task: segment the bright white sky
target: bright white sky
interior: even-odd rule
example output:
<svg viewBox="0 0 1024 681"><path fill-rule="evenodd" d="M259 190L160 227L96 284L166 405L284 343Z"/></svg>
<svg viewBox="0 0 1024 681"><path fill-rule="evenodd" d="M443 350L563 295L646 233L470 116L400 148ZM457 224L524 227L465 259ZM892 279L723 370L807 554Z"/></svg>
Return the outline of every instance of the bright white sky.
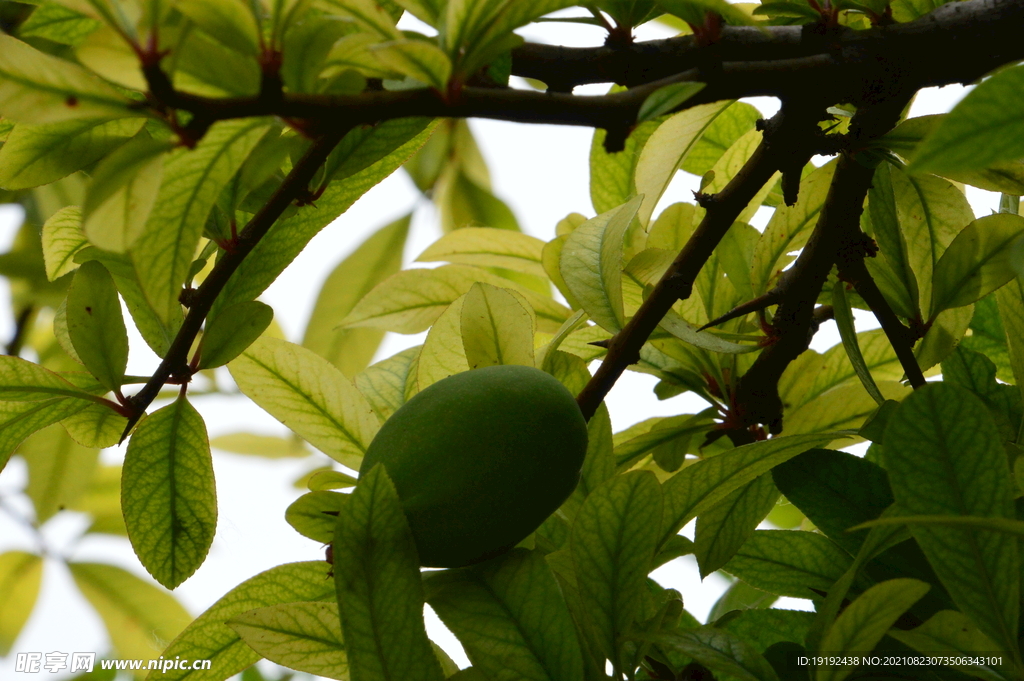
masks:
<svg viewBox="0 0 1024 681"><path fill-rule="evenodd" d="M284 509L304 491L290 484L305 472L328 461L326 457L302 460L270 460L217 452L214 457L219 503L219 529L206 563L175 592L190 612L199 614L230 589L255 574L284 562L323 559L323 547L297 534L284 520ZM592 130L489 121L472 121L472 127L492 171L494 191L511 205L524 231L546 240L553 237L556 222L572 211L593 215L589 197L588 157ZM416 207L416 214L405 256L408 263L439 236L433 205L421 197L403 172L398 172L368 193L344 215L322 231L261 299L273 306L277 320L290 340L299 341L320 285L332 268L375 230ZM100 620L76 589L60 561L48 560L40 599L13 652L107 652L109 644ZM44 525L42 535L51 554L69 556L78 561L111 562L148 579L125 539L92 535L77 541L87 522L82 515L65 511ZM655 379L628 371L607 399L616 431L650 416L692 413L705 407L703 401L683 395L660 403L651 392ZM198 397L193 402L206 419L211 437L240 430L283 435L286 429L243 397ZM692 556L676 560L653 573L658 582L682 592L687 609L702 621L728 582L716 574L701 582ZM569 24L549 24L522 31L530 39L572 45L600 45L602 33L592 27ZM30 504L13 494L25 485L26 467L16 457L0 475L0 498L30 518ZM964 95L964 88L953 86L921 93L911 113L915 116L947 111ZM0 550L36 550L38 540L0 509ZM132 339L129 373L149 375L158 362L137 334ZM428 630L461 666L469 665L457 642L428 611ZM677 201L691 200L698 178L680 172L657 210ZM0 246L6 248L20 219L18 209L0 209ZM423 337L388 334L377 359L422 342ZM968 194L977 215L986 215L998 206L995 195L969 188ZM13 655L0 659L0 678L46 679L48 674L15 675ZM820 351L839 342L834 324L828 323L812 343ZM639 32L642 40L672 35L666 28L650 25ZM749 99L768 117L778 108L774 99ZM122 460L123 447L105 451L102 459L110 464ZM12 319L0 318L0 342L12 333ZM877 327L870 315L858 316L860 330ZM780 607L806 607L809 602L783 598ZM591 93L603 92L605 85L576 90ZM0 278L0 296L7 297L7 283Z"/></svg>

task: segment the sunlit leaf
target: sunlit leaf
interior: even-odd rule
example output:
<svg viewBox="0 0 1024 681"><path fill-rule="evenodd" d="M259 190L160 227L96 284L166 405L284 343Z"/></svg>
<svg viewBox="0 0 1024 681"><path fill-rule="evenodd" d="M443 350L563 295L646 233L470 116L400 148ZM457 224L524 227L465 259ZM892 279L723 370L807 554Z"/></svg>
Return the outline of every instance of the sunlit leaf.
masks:
<svg viewBox="0 0 1024 681"><path fill-rule="evenodd" d="M380 420L350 380L331 364L311 351L277 339L262 337L230 364L232 376L243 392L272 415L326 454L357 470L362 456L380 425Z"/></svg>
<svg viewBox="0 0 1024 681"><path fill-rule="evenodd" d="M337 605L325 602L296 602L255 609L234 617L226 622L251 648L265 658L292 669L329 678L348 681L348 668Z"/></svg>
<svg viewBox="0 0 1024 681"><path fill-rule="evenodd" d="M0 554L0 654L5 656L9 654L18 636L33 610L38 596L42 576L43 562L40 556L20 551L9 551Z"/></svg>

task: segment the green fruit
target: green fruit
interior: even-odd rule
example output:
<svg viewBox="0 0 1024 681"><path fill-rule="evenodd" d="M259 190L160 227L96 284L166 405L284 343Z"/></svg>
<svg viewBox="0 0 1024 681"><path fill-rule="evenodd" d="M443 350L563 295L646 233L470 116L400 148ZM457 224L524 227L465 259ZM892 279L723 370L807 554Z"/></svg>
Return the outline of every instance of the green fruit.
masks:
<svg viewBox="0 0 1024 681"><path fill-rule="evenodd" d="M531 533L568 498L577 484L587 447L587 425L571 393L557 379L533 367L509 365L483 368L457 374L429 386L396 411L382 427L367 450L359 473L364 474L381 462L395 486L409 522L422 566L458 568L507 551Z"/></svg>

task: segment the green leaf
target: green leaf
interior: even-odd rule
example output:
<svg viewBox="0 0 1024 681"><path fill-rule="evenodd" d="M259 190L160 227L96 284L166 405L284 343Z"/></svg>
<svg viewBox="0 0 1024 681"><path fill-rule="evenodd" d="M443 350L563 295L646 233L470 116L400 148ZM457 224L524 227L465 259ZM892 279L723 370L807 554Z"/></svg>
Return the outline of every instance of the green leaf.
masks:
<svg viewBox="0 0 1024 681"><path fill-rule="evenodd" d="M662 515L662 497L657 480L649 471L637 471L613 477L601 485L588 496L574 521L571 537L571 552L581 600L587 619L580 623L587 633L591 647L620 668L622 638L644 614L642 610L646 575L650 570L659 539L659 524L654 521Z"/></svg>
<svg viewBox="0 0 1024 681"><path fill-rule="evenodd" d="M21 38L32 37L37 37L61 44L74 46L100 26L100 22L71 9L57 2L42 2L18 28L17 33Z"/></svg>
<svg viewBox="0 0 1024 681"><path fill-rule="evenodd" d="M342 508L347 495L329 491L314 491L301 496L286 509L285 520L298 532L306 537L322 543L328 544L332 542L334 534L335 519L338 513Z"/></svg>
<svg viewBox="0 0 1024 681"><path fill-rule="evenodd" d="M761 349L757 344L742 344L729 341L706 331L700 331L674 311L669 310L660 323L660 327L679 339L695 347L714 352L725 354L742 354L757 351Z"/></svg>
<svg viewBox="0 0 1024 681"><path fill-rule="evenodd" d="M252 11L243 3L226 0L177 0L175 7L203 31L223 44L243 54L256 56L259 52L258 28Z"/></svg>
<svg viewBox="0 0 1024 681"><path fill-rule="evenodd" d="M652 133L664 122L656 119L636 126L625 141L625 147L622 151L609 154L605 149L604 144L607 134L604 129L596 129L593 136L589 159L590 171L590 193L595 212L603 213L623 204L635 195L634 174L641 152ZM613 86L608 93L625 91L619 86Z"/></svg>
<svg viewBox="0 0 1024 681"><path fill-rule="evenodd" d="M440 92L446 91L448 80L451 74L452 65L448 57L436 44L417 39L406 39L386 42L371 46L370 52L388 68L427 85Z"/></svg>
<svg viewBox="0 0 1024 681"><path fill-rule="evenodd" d="M668 85L657 89L646 98L641 106L637 116L637 123L640 124L670 113L707 86L705 83L695 82L683 82Z"/></svg>
<svg viewBox="0 0 1024 681"><path fill-rule="evenodd" d="M441 30L442 45L450 55L460 55L456 65L459 73L469 76L496 57L522 41L512 31L554 11L572 6L575 0L537 0L528 3L497 0L449 0Z"/></svg>
<svg viewBox="0 0 1024 681"><path fill-rule="evenodd" d="M713 623L728 613L734 611L744 611L760 608L768 608L778 599L777 595L756 589L740 580L736 580L726 590L713 605L707 617L708 622ZM803 640L801 636L798 640Z"/></svg>
<svg viewBox="0 0 1024 681"><path fill-rule="evenodd" d="M947 181L933 176L912 176L892 167L891 175L899 222L899 227L906 245L908 262L916 278L921 301L930 301L934 268L941 255L961 230L974 220L974 214L965 196L955 187Z"/></svg>
<svg viewBox="0 0 1024 681"><path fill-rule="evenodd" d="M165 641L174 637L190 623L191 617L172 595L124 570L112 565L97 563L72 562L67 565L78 588L99 614L105 625L118 657L149 659L162 648Z"/></svg>
<svg viewBox="0 0 1024 681"><path fill-rule="evenodd" d="M76 273L69 289L66 310L69 335L77 355L97 380L108 390L119 391L123 381L128 357L128 338L114 281L103 265L92 260L82 265Z"/></svg>
<svg viewBox="0 0 1024 681"><path fill-rule="evenodd" d="M211 668L207 670L173 669L166 672L154 671L147 678L151 681L162 679L174 681L209 681L224 680L252 665L260 659L260 655L250 648L226 622L232 618L254 609L289 603L315 601L333 601L334 589L328 577L329 565L322 560L281 565L256 575L228 592L189 625L163 652L166 659L181 658L211 660Z"/></svg>
<svg viewBox="0 0 1024 681"><path fill-rule="evenodd" d="M905 235L901 231L892 176L897 172L889 163L881 163L876 169L868 196L868 207L866 213L869 219L871 234L878 244L879 248L895 279L901 299L906 298L907 314L921 316L917 280L912 268L908 246Z"/></svg>
<svg viewBox="0 0 1024 681"><path fill-rule="evenodd" d="M149 219L132 246L131 255L143 291L159 319L166 323L180 310L179 295L187 276L208 215L222 189L236 172L268 128L266 120L261 118L224 121L214 124L194 149L179 149L167 156L164 165L164 181L155 200Z"/></svg>
<svg viewBox="0 0 1024 681"><path fill-rule="evenodd" d="M954 239L936 264L933 273L932 296L929 319L944 310L973 303L1012 279L1015 274L1013 262L1014 245L1024 230L1024 218L1006 213L1000 213L980 218L970 223Z"/></svg>
<svg viewBox="0 0 1024 681"><path fill-rule="evenodd" d="M427 638L423 619L423 591L415 545L397 494L383 467L378 464L363 477L338 516L333 547L335 582L338 604L353 681L396 681L439 680L445 678Z"/></svg>
<svg viewBox="0 0 1024 681"><path fill-rule="evenodd" d="M830 188L836 165L832 161L814 171L802 180L797 203L792 206L781 206L776 209L755 247L751 268L751 282L755 296L766 292L779 274L795 257L788 254L802 248L806 243L815 225Z"/></svg>
<svg viewBox="0 0 1024 681"><path fill-rule="evenodd" d="M34 504L37 523L41 525L59 511L72 505L90 483L96 468L98 452L79 445L70 438L61 427L54 425L34 434L19 447L18 453L26 461L29 471L28 485L25 491Z"/></svg>
<svg viewBox="0 0 1024 681"><path fill-rule="evenodd" d="M31 434L78 412L90 404L84 400L61 397L52 398L23 402L0 402L0 471L4 467L15 449Z"/></svg>
<svg viewBox="0 0 1024 681"><path fill-rule="evenodd" d="M731 633L715 627L708 626L688 631L678 631L664 634L658 637L655 642L692 658L711 670L741 681L778 681L778 677L771 665L760 654L741 639Z"/></svg>
<svg viewBox="0 0 1024 681"><path fill-rule="evenodd" d="M533 681L583 681L583 663L574 625L557 582L543 557L537 552L516 549L501 557L476 567L427 574L425 585L427 601L446 625L458 637L474 667L491 677L510 675Z"/></svg>
<svg viewBox="0 0 1024 681"><path fill-rule="evenodd" d="M655 130L645 144L635 167L635 193L643 196L643 202L636 215L644 227L648 224L655 208L679 167L717 116L727 109L732 102L726 101L696 106L673 116Z"/></svg>
<svg viewBox="0 0 1024 681"><path fill-rule="evenodd" d="M471 369L488 366L514 364L534 367L534 334L535 320L533 312L528 303L522 296L510 290L483 283L476 283L467 294L461 309L461 334L468 364Z"/></svg>
<svg viewBox="0 0 1024 681"><path fill-rule="evenodd" d="M302 457L309 455L310 451L303 445L302 441L298 436L280 437L242 432L236 432L212 438L210 443L212 448L234 453L253 455L269 458Z"/></svg>
<svg viewBox="0 0 1024 681"><path fill-rule="evenodd" d="M822 641L819 653L827 656L848 657L860 660L859 656L872 650L897 620L902 615L930 589L929 584L911 579L894 579L873 586L858 597L836 619ZM841 681L850 675L859 664L817 666L816 681Z"/></svg>
<svg viewBox="0 0 1024 681"><path fill-rule="evenodd" d="M785 421L786 432L794 434L813 433L825 430L856 430L862 427L865 422L878 409L878 404L863 388L859 383L850 383L837 387L819 396L814 400L787 414ZM881 381L876 384L883 399L900 400L912 391L909 387L897 381Z"/></svg>
<svg viewBox="0 0 1024 681"><path fill-rule="evenodd" d="M38 365L16 357L8 356L0 356L0 401L31 401L48 400L55 397L69 397L78 400L90 400L94 396L79 389L58 375ZM87 406L84 402L80 408Z"/></svg>
<svg viewBox="0 0 1024 681"><path fill-rule="evenodd" d="M888 635L920 652L932 655L944 655L963 658L975 658L990 655L996 648L995 644L971 622L969 618L960 612L946 610L935 613L928 621L909 631L896 629L889 630ZM968 675L975 676L988 681L1011 681L1011 671L1002 665L981 665L961 664L952 666Z"/></svg>
<svg viewBox="0 0 1024 681"><path fill-rule="evenodd" d="M542 255L545 243L535 237L515 231L490 227L465 227L449 232L433 243L417 258L416 262L445 262L483 267L498 267L536 276L545 277L545 272L542 262Z"/></svg>
<svg viewBox="0 0 1024 681"><path fill-rule="evenodd" d="M998 432L985 406L969 392L944 384L928 384L905 399L887 424L883 459L901 515L955 515L1015 519L1011 476ZM1019 607L1019 561L1017 539L990 531L914 525L910 528L936 573L959 608L1006 651L1015 650Z"/></svg>
<svg viewBox="0 0 1024 681"><path fill-rule="evenodd" d="M81 225L81 209L76 206L68 206L58 211L45 222L42 229L42 245L47 277L49 281L53 281L72 271L78 266L73 257L89 244L83 232Z"/></svg>
<svg viewBox="0 0 1024 681"><path fill-rule="evenodd" d="M994 364L985 356L961 346L948 358L942 364L943 378L945 382L970 390L984 402L995 420L1001 435L1005 441L1012 442L1016 440L1022 417L1022 409L1019 389L1011 386L999 383L996 379L997 370Z"/></svg>
<svg viewBox="0 0 1024 681"><path fill-rule="evenodd" d="M39 51L25 43L3 33L0 37L0 109L5 117L16 122L45 123L75 118L118 117L141 115L129 106L133 103L113 87L82 67Z"/></svg>
<svg viewBox="0 0 1024 681"><path fill-rule="evenodd" d="M643 456L661 446L682 438L689 439L695 435L706 431L712 426L714 410L706 410L696 415L686 414L660 419L653 423L643 432L637 432L634 436L621 440L623 433L616 434L616 444L614 448L615 466L621 470L631 467Z"/></svg>
<svg viewBox="0 0 1024 681"><path fill-rule="evenodd" d="M771 475L766 473L746 485L735 490L724 498L721 502L698 517L695 532L694 550L702 578L723 567L751 536L759 524L774 506L779 496Z"/></svg>
<svg viewBox="0 0 1024 681"><path fill-rule="evenodd" d="M138 118L123 118L116 120L105 118L82 118L35 125L22 123L14 127L0 151L0 186L10 190L23 189L48 184L88 166L115 150L139 131L144 121Z"/></svg>
<svg viewBox="0 0 1024 681"><path fill-rule="evenodd" d="M132 246L145 227L157 197L163 175L163 154L173 148L171 142L151 139L148 134L142 133L108 155L99 162L92 173L92 180L88 186L82 210L84 220L83 229L91 244L108 251L122 253Z"/></svg>
<svg viewBox="0 0 1024 681"><path fill-rule="evenodd" d="M366 294L387 277L400 270L403 250L411 220L411 213L378 230L335 268L322 286L306 328L302 345L328 360L350 378L366 368L383 339L384 332L376 329L338 329L338 324Z"/></svg>
<svg viewBox="0 0 1024 681"><path fill-rule="evenodd" d="M884 469L872 462L848 453L825 449L812 449L774 468L771 475L777 487L819 530L852 555L856 555L864 541L866 533L846 531L860 523L879 517L894 501Z"/></svg>
<svg viewBox="0 0 1024 681"><path fill-rule="evenodd" d="M33 610L38 596L42 577L43 562L40 556L20 551L10 551L0 554L0 655L8 656L20 632Z"/></svg>
<svg viewBox="0 0 1024 681"><path fill-rule="evenodd" d="M915 172L935 172L973 170L984 168L996 162L1017 159L1024 155L1024 127L1017 113L1024 108L1024 68L1018 66L1005 69L984 81L970 92L942 121L938 128L919 145L912 159L911 170Z"/></svg>
<svg viewBox="0 0 1024 681"><path fill-rule="evenodd" d="M61 420L61 424L73 440L84 447L90 448L101 449L113 446L119 442L127 424L127 418L109 408L108 406L99 404L91 404L80 411Z"/></svg>
<svg viewBox="0 0 1024 681"><path fill-rule="evenodd" d="M113 277L116 286L131 314L138 330L152 350L161 357L166 354L183 320L183 316L180 305L172 310L172 317L166 321L160 319L141 288L136 270L127 255L107 252L94 247L86 247L75 256L76 262L86 262L90 260L97 260L105 266Z"/></svg>
<svg viewBox="0 0 1024 681"><path fill-rule="evenodd" d="M258 301L246 301L222 309L216 317L209 321L203 335L200 351L199 369L209 369L225 365L233 360L254 342L267 328L273 320L273 308Z"/></svg>
<svg viewBox="0 0 1024 681"><path fill-rule="evenodd" d="M337 604L322 602L294 602L255 609L236 616L226 622L252 649L268 660L295 670L329 678L346 681L349 677L348 663L343 640Z"/></svg>
<svg viewBox="0 0 1024 681"><path fill-rule="evenodd" d="M123 466L122 505L129 537L136 554L153 577L168 588L175 588L195 572L205 559L213 540L217 517L216 493L210 448L203 418L183 396L144 419L131 437Z"/></svg>
<svg viewBox="0 0 1024 681"><path fill-rule="evenodd" d="M537 314L539 331L554 331L571 315L570 311L555 301L519 286L514 282L479 268L462 265L449 265L431 269L403 270L385 280L360 300L346 318L340 321L342 326L380 328L407 334L418 333L428 328L452 302L467 292L477 281L503 288L512 288L525 297Z"/></svg>
<svg viewBox="0 0 1024 681"><path fill-rule="evenodd" d="M377 125L369 136L353 147L344 165L335 174L334 179L314 206L306 207L291 217L276 222L231 277L214 306L213 312L222 307L241 301L254 299L267 288L316 234L350 206L367 191L393 172L425 142L433 128L426 119L402 119Z"/></svg>
<svg viewBox="0 0 1024 681"><path fill-rule="evenodd" d="M995 295L999 316L1004 333L1000 335L1000 340L1004 340L1007 346L1009 360L1014 381L1024 395L1024 288L1019 278L996 290Z"/></svg>
<svg viewBox="0 0 1024 681"><path fill-rule="evenodd" d="M952 308L939 313L927 331L924 337L914 348L914 353L921 370L925 371L946 359L955 349L968 330L973 314L973 306L969 306Z"/></svg>
<svg viewBox="0 0 1024 681"><path fill-rule="evenodd" d="M843 575L852 562L851 556L821 534L804 531L776 530L757 530L723 569L754 587L771 593L798 598L820 598L814 590L825 592Z"/></svg>
<svg viewBox="0 0 1024 681"><path fill-rule="evenodd" d="M836 323L839 330L844 348L857 375L868 394L880 405L884 403L885 399L882 395L872 376L859 347L853 315L846 293L846 283L838 280L833 286L832 291L833 306Z"/></svg>
<svg viewBox="0 0 1024 681"><path fill-rule="evenodd" d="M406 401L405 390L411 374L416 376L416 366L422 346L415 346L369 367L355 377L355 385L364 396L383 422Z"/></svg>
<svg viewBox="0 0 1024 681"><path fill-rule="evenodd" d="M348 488L354 487L357 483L357 479L343 472L332 470L320 470L313 473L307 481L307 485L311 491L319 491Z"/></svg>
<svg viewBox="0 0 1024 681"><path fill-rule="evenodd" d="M566 285L583 308L594 321L613 333L619 330L625 322L622 296L623 238L644 198L638 195L623 205L587 221L571 233L562 250L559 268Z"/></svg>
<svg viewBox="0 0 1024 681"><path fill-rule="evenodd" d="M350 380L331 364L311 351L278 339L263 337L254 343L229 366L232 375L242 392L280 421L326 454L351 468L358 469L362 456L380 425L380 420Z"/></svg>
<svg viewBox="0 0 1024 681"><path fill-rule="evenodd" d="M662 541L676 535L689 520L700 515L721 502L733 491L748 484L774 467L807 450L845 436L839 433L816 433L814 434L779 437L742 446L688 466L668 480L663 486L665 497L665 513L663 517Z"/></svg>
<svg viewBox="0 0 1024 681"><path fill-rule="evenodd" d="M405 399L436 382L453 375L470 370L463 341L462 322L462 309L468 293L454 301L441 315L430 328L417 361L416 374L409 376L410 380L405 389Z"/></svg>
<svg viewBox="0 0 1024 681"><path fill-rule="evenodd" d="M753 25L754 21L751 17L725 0L658 0L659 5L668 12L677 16L691 24L698 26L703 25L706 12L713 12L718 14L730 24L739 26L746 25Z"/></svg>
<svg viewBox="0 0 1024 681"><path fill-rule="evenodd" d="M724 153L738 140L754 128L757 120L761 118L761 112L753 106L744 102L734 102L713 121L686 157L681 166L682 170L700 176L711 170Z"/></svg>

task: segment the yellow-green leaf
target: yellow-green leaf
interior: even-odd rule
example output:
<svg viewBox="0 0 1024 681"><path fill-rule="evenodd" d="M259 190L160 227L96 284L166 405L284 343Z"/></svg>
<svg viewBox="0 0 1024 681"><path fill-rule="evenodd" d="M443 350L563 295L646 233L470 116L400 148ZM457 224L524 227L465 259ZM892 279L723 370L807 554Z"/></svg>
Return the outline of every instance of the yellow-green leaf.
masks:
<svg viewBox="0 0 1024 681"><path fill-rule="evenodd" d="M207 670L176 669L151 672L147 678L151 681L158 679L170 681L207 681L211 679L226 679L252 665L260 659L260 655L251 648L225 623L234 617L255 609L286 603L329 600L334 600L334 586L328 577L328 564L322 560L280 565L250 578L227 593L191 623L162 653L166 659L182 658L211 660L211 668Z"/></svg>
<svg viewBox="0 0 1024 681"><path fill-rule="evenodd" d="M57 512L72 505L90 483L96 467L98 452L80 445L73 441L60 426L54 425L34 434L19 447L18 452L29 466L29 480L26 492L35 507L37 523L42 524Z"/></svg>
<svg viewBox="0 0 1024 681"><path fill-rule="evenodd" d="M861 655L873 649L899 617L931 589L927 583L913 579L903 578L889 580L873 586L855 599L832 624L822 641L820 649L823 654L854 660L853 664L821 665L817 667L816 681L841 681L853 672Z"/></svg>
<svg viewBox="0 0 1024 681"><path fill-rule="evenodd" d="M142 110L134 111L130 108L131 101L110 85L80 66L39 51L25 43L6 34L0 34L0 107L5 117L15 121L36 124L73 118L139 116Z"/></svg>
<svg viewBox="0 0 1024 681"><path fill-rule="evenodd" d="M249 611L234 617L226 622L252 649L268 660L295 670L333 679L349 680L349 673L337 604L324 602L297 602L270 606Z"/></svg>
<svg viewBox="0 0 1024 681"><path fill-rule="evenodd" d="M537 314L539 331L556 330L572 313L559 303L517 285L512 281L478 268L461 265L448 265L436 268L405 270L392 275L361 299L341 324L348 327L368 326L409 334L418 333L428 328L455 299L468 292L474 283L479 282L515 289L527 299Z"/></svg>
<svg viewBox="0 0 1024 681"><path fill-rule="evenodd" d="M89 118L60 121L36 125L21 123L14 127L0 151L0 186L10 190L29 188L51 183L90 165L116 149L137 133L145 121L138 118L125 118L114 120L107 118Z"/></svg>
<svg viewBox="0 0 1024 681"><path fill-rule="evenodd" d="M461 309L461 335L467 362L471 369L497 365L514 364L534 366L534 335L535 319L533 311L522 296L509 289L500 288L484 283L476 283L467 293Z"/></svg>
<svg viewBox="0 0 1024 681"><path fill-rule="evenodd" d="M541 240L520 232L490 227L464 227L450 232L429 246L416 260L420 262L434 262L439 261L483 267L499 267L542 277L546 276L542 262L545 243Z"/></svg>
<svg viewBox="0 0 1024 681"><path fill-rule="evenodd" d="M175 588L195 572L205 559L213 540L217 517L216 493L210 448L204 421L184 396L142 420L129 442L123 468L122 505L129 537L136 554L151 575L168 588Z"/></svg>
<svg viewBox="0 0 1024 681"><path fill-rule="evenodd" d="M622 293L623 239L643 200L643 195L638 195L623 205L589 220L571 233L562 249L559 268L566 285L591 319L610 332L617 332L625 323Z"/></svg>
<svg viewBox="0 0 1024 681"><path fill-rule="evenodd" d="M335 586L352 681L379 681L385 679L408 681L441 681L444 677L427 637L423 617L423 589L415 545L397 493L382 465L376 465L363 477L338 514L333 546Z"/></svg>
<svg viewBox="0 0 1024 681"><path fill-rule="evenodd" d="M118 391L123 380L128 358L128 338L114 281L104 266L94 260L83 264L76 273L68 292L66 311L69 336L78 356L97 380L109 390Z"/></svg>
<svg viewBox="0 0 1024 681"><path fill-rule="evenodd" d="M41 583L43 562L40 556L19 551L10 551L0 554L0 655L5 656L9 654L22 628L28 619L35 605Z"/></svg>
<svg viewBox="0 0 1024 681"><path fill-rule="evenodd" d="M160 320L166 324L180 311L179 294L187 276L207 217L222 188L236 172L269 127L264 119L242 119L216 123L193 149L180 149L168 155L164 167L164 178L148 221L132 247L131 254L139 281L149 303Z"/></svg>
<svg viewBox="0 0 1024 681"><path fill-rule="evenodd" d="M81 220L81 209L76 206L68 206L58 211L45 222L42 229L42 245L47 277L52 282L78 267L74 260L74 255L87 246L89 242L82 231Z"/></svg>
<svg viewBox="0 0 1024 681"><path fill-rule="evenodd" d="M229 365L232 375L242 392L280 421L326 454L351 468L358 469L363 455L380 425L380 419L351 381L326 360L307 349L281 340L264 337L257 341Z"/></svg>
<svg viewBox="0 0 1024 681"><path fill-rule="evenodd" d="M82 210L84 223L83 229L91 244L108 251L122 253L132 246L143 230L157 197L163 175L163 154L172 148L171 142L151 140L145 133L134 138L102 160L92 173L92 180L87 188Z"/></svg>
<svg viewBox="0 0 1024 681"><path fill-rule="evenodd" d="M165 642L182 631L192 618L171 594L123 569L111 565L98 563L72 562L68 566L77 586L99 614L105 625L118 657L125 658L153 659L162 653Z"/></svg>
<svg viewBox="0 0 1024 681"><path fill-rule="evenodd" d="M411 213L382 228L369 238L335 268L322 286L306 328L302 344L331 362L350 378L366 368L383 339L384 332L374 328L338 329L339 323L366 294L387 277L399 271L401 267L403 249L411 220Z"/></svg>
<svg viewBox="0 0 1024 681"><path fill-rule="evenodd" d="M380 43L370 48L371 53L388 68L429 86L444 93L451 73L451 62L448 57L436 44L417 39L406 39Z"/></svg>
<svg viewBox="0 0 1024 681"><path fill-rule="evenodd" d="M677 114L658 127L648 140L641 153L635 169L635 181L636 193L644 195L643 203L637 213L642 225L647 225L657 204L680 166L711 124L732 102L727 100L697 106Z"/></svg>
<svg viewBox="0 0 1024 681"><path fill-rule="evenodd" d="M455 374L467 371L471 368L466 355L462 331L462 312L468 293L455 300L441 315L430 328L416 363L415 386L417 392L438 381Z"/></svg>
<svg viewBox="0 0 1024 681"><path fill-rule="evenodd" d="M955 237L936 264L933 272L932 295L929 318L947 309L971 304L1012 279L1015 274L1013 263L1014 244L1024 231L1024 217L1007 213L999 213L974 220Z"/></svg>
<svg viewBox="0 0 1024 681"><path fill-rule="evenodd" d="M210 369L225 365L234 359L248 347L266 330L273 320L273 308L258 301L245 301L222 309L217 316L208 321L201 343L198 369Z"/></svg>
<svg viewBox="0 0 1024 681"><path fill-rule="evenodd" d="M219 436L212 438L210 443L212 448L234 453L252 455L268 458L303 457L309 455L310 451L306 448L297 436L281 437L241 432L237 432Z"/></svg>

